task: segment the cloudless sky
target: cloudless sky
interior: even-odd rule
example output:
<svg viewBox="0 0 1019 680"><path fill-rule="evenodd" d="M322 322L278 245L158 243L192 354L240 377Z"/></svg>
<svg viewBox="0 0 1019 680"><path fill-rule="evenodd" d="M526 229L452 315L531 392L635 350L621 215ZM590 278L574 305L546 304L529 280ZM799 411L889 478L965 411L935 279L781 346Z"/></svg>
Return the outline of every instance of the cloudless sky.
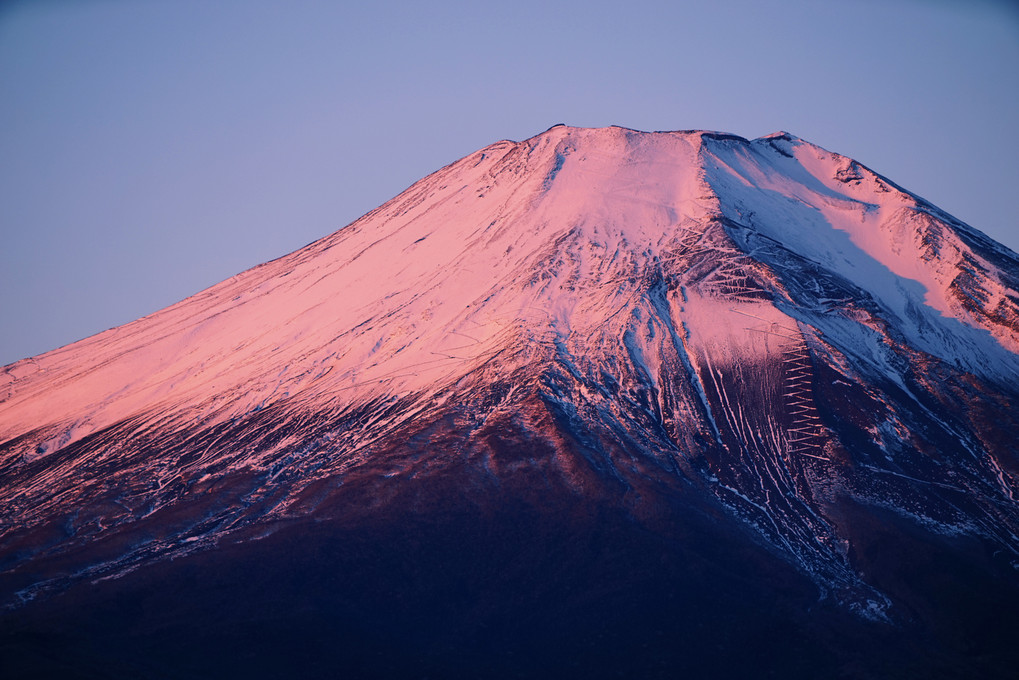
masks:
<svg viewBox="0 0 1019 680"><path fill-rule="evenodd" d="M0 365L40 353L155 311L247 268L290 252L349 223L439 167L499 139L526 139L559 122L591 127L616 124L643 130L708 129L755 137L782 129L854 158L1018 251L1019 231L1014 208L1019 187L1019 13L1015 2L986 0L772 0L649 1L339 2L243 0L10 0L0 4Z"/></svg>

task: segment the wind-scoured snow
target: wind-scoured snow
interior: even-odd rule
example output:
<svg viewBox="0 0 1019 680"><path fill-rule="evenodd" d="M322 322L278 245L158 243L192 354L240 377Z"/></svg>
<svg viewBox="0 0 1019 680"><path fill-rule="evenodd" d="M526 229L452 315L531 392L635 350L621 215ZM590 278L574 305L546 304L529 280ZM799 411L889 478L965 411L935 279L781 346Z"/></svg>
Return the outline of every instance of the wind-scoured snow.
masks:
<svg viewBox="0 0 1019 680"><path fill-rule="evenodd" d="M722 211L736 226L734 237L758 259L768 264L781 264L784 251L789 251L860 287L898 331L908 334L909 345L986 376L1019 376L1019 338L1015 330L1019 312L1014 295L994 266L982 259L949 224L939 220L921 200L898 189L856 161L829 152L786 134L765 137L749 144L724 141L710 143L704 156L710 184L725 198ZM801 306L809 298L796 299ZM858 293L852 302L862 302Z"/></svg>

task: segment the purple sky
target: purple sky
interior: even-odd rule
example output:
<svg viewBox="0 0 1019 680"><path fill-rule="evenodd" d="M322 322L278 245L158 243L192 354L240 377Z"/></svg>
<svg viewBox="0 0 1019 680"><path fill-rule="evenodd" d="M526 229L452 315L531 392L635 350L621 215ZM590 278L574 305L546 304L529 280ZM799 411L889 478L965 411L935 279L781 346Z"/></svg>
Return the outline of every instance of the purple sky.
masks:
<svg viewBox="0 0 1019 680"><path fill-rule="evenodd" d="M620 125L640 129L713 129L754 137L782 129L858 160L1018 251L1019 231L1013 206L1019 178L1019 12L1015 2L927 0L621 2L397 2L34 0L0 5L0 365L40 353L157 310L249 267L284 254L343 226L443 165L501 138L524 139L560 122L580 126Z"/></svg>

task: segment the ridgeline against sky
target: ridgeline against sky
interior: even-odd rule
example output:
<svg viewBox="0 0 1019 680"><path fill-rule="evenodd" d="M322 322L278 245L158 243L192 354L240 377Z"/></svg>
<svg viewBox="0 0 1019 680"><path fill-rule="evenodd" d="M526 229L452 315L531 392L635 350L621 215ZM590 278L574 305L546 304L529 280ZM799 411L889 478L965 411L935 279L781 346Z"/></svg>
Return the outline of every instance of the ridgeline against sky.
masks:
<svg viewBox="0 0 1019 680"><path fill-rule="evenodd" d="M726 0L698 1L592 1L485 3L384 1L358 4L305 1L237 0L218 2L14 2L0 3L0 273L0 365L52 349L165 307L251 266L299 248L362 215L441 165L504 137L522 139L557 122L595 127L617 124L645 130L713 129L752 138L782 128L858 159L1011 248L1019 248L1011 198L1017 179L1019 100L1019 28L1013 3L851 0L846 2Z"/></svg>
<svg viewBox="0 0 1019 680"><path fill-rule="evenodd" d="M428 666L439 675L638 675L712 670L721 677L746 676L762 658L785 677L831 677L847 670L921 677L945 668L990 675L1012 667L1019 596L1019 443L1019 259L1008 249L854 160L781 132L750 140L727 134L557 127L522 142L497 141L441 169L343 229L147 317L9 367L0 376L0 537L1 655L22 672L49 663L117 663L134 672L282 671L327 676L338 668L397 676ZM102 627L87 623L97 607L107 613ZM196 643L204 654L181 658Z"/></svg>

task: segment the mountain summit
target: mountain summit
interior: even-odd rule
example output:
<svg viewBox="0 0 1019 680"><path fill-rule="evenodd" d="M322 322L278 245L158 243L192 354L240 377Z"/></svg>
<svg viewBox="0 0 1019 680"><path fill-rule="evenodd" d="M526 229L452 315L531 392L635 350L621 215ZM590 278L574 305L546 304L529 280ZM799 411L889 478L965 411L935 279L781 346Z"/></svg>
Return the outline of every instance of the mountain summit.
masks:
<svg viewBox="0 0 1019 680"><path fill-rule="evenodd" d="M6 368L0 374L0 570L0 650L15 670L112 669L112 675L292 672L313 676L506 675L671 677L682 670L732 677L766 667L785 677L995 673L1018 661L1009 633L1019 621L1019 256L859 163L782 132L752 140L708 131L658 132L557 126L525 142L500 141L445 167L344 229L149 316ZM183 644L202 652L183 660L173 652Z"/></svg>

